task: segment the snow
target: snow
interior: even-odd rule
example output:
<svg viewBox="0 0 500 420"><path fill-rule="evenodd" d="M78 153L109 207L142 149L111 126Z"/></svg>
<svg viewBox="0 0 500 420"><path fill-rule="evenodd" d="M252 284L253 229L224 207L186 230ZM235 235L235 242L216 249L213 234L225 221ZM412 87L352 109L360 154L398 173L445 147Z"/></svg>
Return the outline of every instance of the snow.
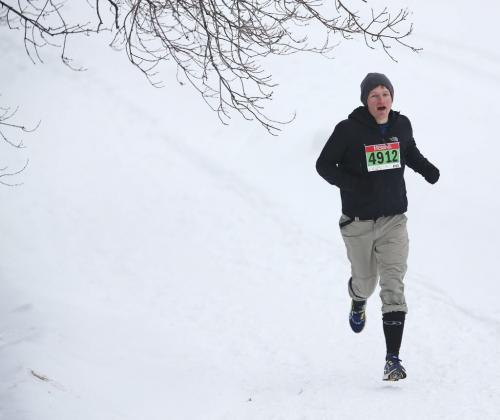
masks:
<svg viewBox="0 0 500 420"><path fill-rule="evenodd" d="M500 58L496 47L495 16L500 7L490 0L477 12L464 2L439 2L430 14L427 6L408 0L416 27L412 42L425 48L419 56L397 48L398 63L391 62L381 51L368 51L360 41L341 44L334 61L299 55L268 63L280 86L269 109L278 116L298 115L277 139L235 116L226 128L189 88L177 85L171 73L165 74L166 88L153 89L122 55L107 48L103 39L87 38L72 45L74 57L89 70L74 73L61 64L56 53L45 49L44 64L33 65L25 55L18 34L4 31L0 44L1 104L21 106L16 118L23 122L43 122L35 133L21 136L28 147L19 153L2 144L2 164L15 168L30 158L29 168L16 179L25 183L17 188L0 187L0 419L13 420L95 419L108 420L384 419L496 419L500 414L498 277L497 272L500 202L497 192L497 133ZM335 124L359 104L359 82L369 70L387 73L396 89L394 107L410 117L419 149L441 169L442 178L433 187L412 171L407 172L411 250L406 286L409 311L401 355L409 377L393 385L381 381L385 350L377 295L368 302L368 325L361 335L351 333L347 321L349 300L346 289L349 267L337 225L340 214L339 193L315 174L315 160ZM462 30L478 18L482 23L481 33Z"/></svg>

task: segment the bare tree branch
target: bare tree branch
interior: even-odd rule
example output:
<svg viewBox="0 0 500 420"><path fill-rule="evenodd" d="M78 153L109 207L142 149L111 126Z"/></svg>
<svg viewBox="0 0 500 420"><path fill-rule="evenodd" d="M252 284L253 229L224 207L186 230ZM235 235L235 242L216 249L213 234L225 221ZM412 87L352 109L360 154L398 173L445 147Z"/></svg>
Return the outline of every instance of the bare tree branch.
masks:
<svg viewBox="0 0 500 420"><path fill-rule="evenodd" d="M392 60L396 60L391 48L397 44L416 52L420 49L406 42L412 31L412 25L408 23L409 12L405 9L392 12L385 8L379 12L369 8L372 18L364 19L343 0L326 1L320 0L86 0L92 11L90 21L86 23L71 23L65 3L54 0L0 0L0 21L10 29L23 29L25 50L31 59L41 61L39 50L58 41L62 60L69 67L71 62L66 54L68 38L108 30L114 34L113 47L124 50L130 62L142 72L154 86L161 87L160 66L168 61L178 67L177 78L183 85L186 80L195 89L225 124L235 111L248 120L256 120L272 133L276 133L285 121L275 121L264 112L264 105L272 99L276 85L263 67L264 59L269 56L294 54L300 52L312 52L330 57L333 49L342 41L361 37L369 48L381 48ZM324 37L322 41L311 39L313 25L322 30Z"/></svg>
<svg viewBox="0 0 500 420"><path fill-rule="evenodd" d="M40 126L40 121L36 126L32 128L27 128L26 126L10 122L15 116L18 111L18 108L12 109L8 107L6 108L0 107L0 136L6 143L15 148L20 149L25 147L23 144L22 140L17 142L10 140L9 136L5 134L5 130L8 129L29 133L34 131Z"/></svg>
<svg viewBox="0 0 500 420"><path fill-rule="evenodd" d="M22 140L14 141L6 134L6 131L15 132L23 132L28 133L37 129L40 123L38 123L36 127L30 128L10 122L15 116L19 108L13 109L0 107L0 137L7 145L17 149L21 149L25 148ZM8 171L8 167L0 168L0 184L8 186L17 186L22 184L20 183L11 183L4 180L5 178L12 177L21 173L27 168L29 161L27 160L23 167L16 171Z"/></svg>
<svg viewBox="0 0 500 420"><path fill-rule="evenodd" d="M11 177L13 177L25 171L29 164L29 160L26 160L24 166L20 169L14 172L4 172L9 169L7 168L9 167L1 168L0 169L0 184L11 187L20 186L24 184L22 183L11 183L4 180L4 178Z"/></svg>

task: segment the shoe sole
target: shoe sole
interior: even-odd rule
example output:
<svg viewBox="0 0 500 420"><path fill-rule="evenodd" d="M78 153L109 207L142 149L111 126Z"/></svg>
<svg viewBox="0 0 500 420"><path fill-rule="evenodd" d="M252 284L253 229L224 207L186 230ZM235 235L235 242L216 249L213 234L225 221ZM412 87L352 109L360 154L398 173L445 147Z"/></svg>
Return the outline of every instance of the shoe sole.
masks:
<svg viewBox="0 0 500 420"><path fill-rule="evenodd" d="M351 330L355 333L357 334L361 333L364 329L366 324L366 320L365 323L361 328L361 329L358 330L352 327L354 326L350 323Z"/></svg>
<svg viewBox="0 0 500 420"><path fill-rule="evenodd" d="M407 376L405 372L398 371L394 371L386 375L384 375L383 380L386 381L397 381L403 379L405 379Z"/></svg>

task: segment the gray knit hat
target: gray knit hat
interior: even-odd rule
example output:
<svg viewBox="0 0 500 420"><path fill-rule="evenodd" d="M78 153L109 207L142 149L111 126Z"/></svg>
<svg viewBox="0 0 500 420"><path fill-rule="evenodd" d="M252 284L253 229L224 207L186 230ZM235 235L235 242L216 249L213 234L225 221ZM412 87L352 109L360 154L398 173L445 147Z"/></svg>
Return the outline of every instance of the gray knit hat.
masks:
<svg viewBox="0 0 500 420"><path fill-rule="evenodd" d="M392 85L389 79L384 74L378 73L368 73L361 83L361 101L366 107L367 103L367 99L370 92L375 88L381 85L386 87L390 92L392 99L394 99L394 90Z"/></svg>

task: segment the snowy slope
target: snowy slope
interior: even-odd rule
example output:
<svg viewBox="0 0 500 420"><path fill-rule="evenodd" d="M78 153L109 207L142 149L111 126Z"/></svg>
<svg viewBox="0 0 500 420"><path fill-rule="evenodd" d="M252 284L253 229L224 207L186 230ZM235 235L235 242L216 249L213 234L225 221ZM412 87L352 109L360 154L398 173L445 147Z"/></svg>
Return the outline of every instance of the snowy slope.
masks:
<svg viewBox="0 0 500 420"><path fill-rule="evenodd" d="M8 420L257 419L492 419L498 418L500 312L496 303L499 288L495 266L500 228L494 219L500 208L496 190L496 130L500 61L492 28L496 13L481 16L484 27L480 34L464 34L459 30L477 17L463 2L440 2L430 15L425 7L408 2L415 9L416 40L426 51L418 56L401 51L399 64L391 63L381 52L368 52L360 43L344 44L333 61L298 56L270 63L281 86L272 107L285 116L297 110L297 119L277 138L269 138L262 129L236 119L224 128L191 91L172 82L163 91L151 88L123 57L91 39L75 46L78 58L89 70L78 74L68 70L47 50L46 64L33 66L19 49L19 40L11 33L2 34L0 67L2 104L22 104L19 119L43 122L34 134L24 136L28 149L20 153L1 149L11 167L30 157L30 168L19 178L26 184L17 188L0 188L1 211L0 218L0 418ZM411 254L406 286L410 308L401 356L410 376L404 382L388 384L381 382L384 348L377 295L369 303L367 329L360 336L350 333L346 318L349 303L345 283L350 272L336 225L340 209L338 192L315 174L314 161L335 124L358 105L359 82L369 70L388 73L396 89L394 107L411 117L418 146L442 171L441 181L433 187L408 170ZM497 13L500 9L491 0L485 7Z"/></svg>

